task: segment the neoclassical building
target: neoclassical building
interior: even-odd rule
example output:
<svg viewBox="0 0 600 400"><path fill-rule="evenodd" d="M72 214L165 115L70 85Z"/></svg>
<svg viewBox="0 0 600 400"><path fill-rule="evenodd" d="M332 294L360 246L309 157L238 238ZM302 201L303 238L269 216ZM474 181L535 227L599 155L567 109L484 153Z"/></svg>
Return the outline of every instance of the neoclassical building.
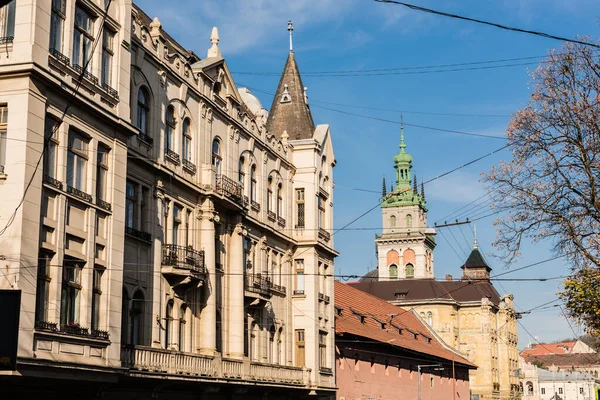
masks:
<svg viewBox="0 0 600 400"><path fill-rule="evenodd" d="M334 394L333 268L336 255L333 245L333 171L335 159L329 125L315 125L292 47L269 112L247 88L237 88L220 50L218 30L213 28L206 58L185 49L164 30L158 18L151 18L128 0L55 0L46 2L14 0L0 10L6 27L0 46L0 119L1 151L0 256L3 261L0 289L21 290L17 373L3 378L3 387L15 396L54 396L56 386L71 386L85 398L95 395L118 398L227 398L328 397ZM72 367L80 374L74 382Z"/></svg>
<svg viewBox="0 0 600 400"><path fill-rule="evenodd" d="M435 246L435 230L427 227L425 194L422 184L420 192L412 170L412 157L407 153L403 129L401 128L400 152L394 157L396 176L395 185L388 194L384 180L382 196L382 211L383 231L375 240L377 250L378 268L365 275L359 282L351 283L352 286L396 305L410 309L432 328L446 344L457 350L478 367L469 371L470 389L473 399L519 399L517 314L514 309L513 296L509 294L501 296L490 281L491 269L481 253L475 240L472 252L461 268L462 278L454 281L449 274L443 282L434 279L433 253Z"/></svg>

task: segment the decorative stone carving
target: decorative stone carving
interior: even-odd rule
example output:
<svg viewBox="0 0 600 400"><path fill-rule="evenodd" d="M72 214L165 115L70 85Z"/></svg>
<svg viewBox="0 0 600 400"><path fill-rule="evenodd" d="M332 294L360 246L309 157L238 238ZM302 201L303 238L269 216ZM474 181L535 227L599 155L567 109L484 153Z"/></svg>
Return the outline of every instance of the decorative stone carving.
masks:
<svg viewBox="0 0 600 400"><path fill-rule="evenodd" d="M248 233L246 228L241 224L237 224L233 230L233 233L235 233L245 237Z"/></svg>
<svg viewBox="0 0 600 400"><path fill-rule="evenodd" d="M167 78L167 74L166 71L162 70L160 70L159 69L158 74L160 78L160 82L162 88L166 87Z"/></svg>

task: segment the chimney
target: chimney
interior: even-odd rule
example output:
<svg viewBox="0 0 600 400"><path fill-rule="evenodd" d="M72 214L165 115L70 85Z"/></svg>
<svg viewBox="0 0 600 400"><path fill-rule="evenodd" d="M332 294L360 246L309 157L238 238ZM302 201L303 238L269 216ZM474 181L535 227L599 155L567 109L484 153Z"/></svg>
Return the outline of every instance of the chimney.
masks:
<svg viewBox="0 0 600 400"><path fill-rule="evenodd" d="M446 281L451 281L453 280L452 275L448 274L446 274Z"/></svg>

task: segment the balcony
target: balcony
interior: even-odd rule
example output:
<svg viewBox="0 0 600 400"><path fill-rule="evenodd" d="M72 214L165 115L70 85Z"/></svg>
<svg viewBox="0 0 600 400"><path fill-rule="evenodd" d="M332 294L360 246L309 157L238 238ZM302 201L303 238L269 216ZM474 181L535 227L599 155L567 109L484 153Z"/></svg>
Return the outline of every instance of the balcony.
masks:
<svg viewBox="0 0 600 400"><path fill-rule="evenodd" d="M169 149L165 151L165 159L177 165L181 164L180 163L180 158L179 154L178 154L172 150Z"/></svg>
<svg viewBox="0 0 600 400"><path fill-rule="evenodd" d="M71 186L67 185L67 193L71 194L83 200L88 202L92 202L92 196L89 194L82 191Z"/></svg>
<svg viewBox="0 0 600 400"><path fill-rule="evenodd" d="M255 212L259 212L261 207L259 203L255 201L251 201L251 206L252 210L257 211Z"/></svg>
<svg viewBox="0 0 600 400"><path fill-rule="evenodd" d="M193 164L190 160L184 159L183 158L182 164L184 168L185 169L192 174L195 174L197 169L195 164Z"/></svg>
<svg viewBox="0 0 600 400"><path fill-rule="evenodd" d="M215 189L217 193L229 198L238 203L243 203L243 186L239 183L221 174L216 176L216 185Z"/></svg>
<svg viewBox="0 0 600 400"><path fill-rule="evenodd" d="M44 321L35 321L35 328L37 331L63 334L73 336L85 337L102 340L109 341L110 337L109 332L96 329L89 330L87 327L83 327L76 323L60 326L56 323Z"/></svg>
<svg viewBox="0 0 600 400"><path fill-rule="evenodd" d="M273 211L269 210L267 212L268 219L272 221L276 221L277 220L277 216L276 215Z"/></svg>
<svg viewBox="0 0 600 400"><path fill-rule="evenodd" d="M117 90L108 85L109 84L104 83L102 86L102 89L104 89L108 95L112 97L117 100L119 99L119 95Z"/></svg>
<svg viewBox="0 0 600 400"><path fill-rule="evenodd" d="M327 242L329 242L331 235L328 231L322 228L319 228L318 235L319 239L321 239Z"/></svg>
<svg viewBox="0 0 600 400"><path fill-rule="evenodd" d="M225 359L218 356L212 357L198 354L178 352L141 346L122 347L121 356L122 366L133 371L142 371L153 374L165 375L184 376L188 379L196 377L201 378L211 378L216 380L229 379L257 382L284 384L294 386L308 386L310 382L310 370L301 368L251 362L247 359L241 360L235 360Z"/></svg>
<svg viewBox="0 0 600 400"><path fill-rule="evenodd" d="M277 221L278 223L281 227L285 227L286 223L286 220L282 217L277 217Z"/></svg>
<svg viewBox="0 0 600 400"><path fill-rule="evenodd" d="M96 202L97 205L105 210L109 212L111 211L111 203L109 203L101 199L97 199Z"/></svg>
<svg viewBox="0 0 600 400"><path fill-rule="evenodd" d="M162 246L162 254L163 252L162 263L163 267L172 267L174 268L192 271L201 274L205 274L206 272L204 261L204 251L195 250L191 247L180 246L176 245L166 244Z"/></svg>
<svg viewBox="0 0 600 400"><path fill-rule="evenodd" d="M151 242L152 238L152 236L150 233L138 230L130 227L126 227L125 230L125 234L147 242Z"/></svg>
<svg viewBox="0 0 600 400"><path fill-rule="evenodd" d="M61 63L67 66L70 66L71 62L69 58L56 49L51 49L50 52L51 55L57 60Z"/></svg>
<svg viewBox="0 0 600 400"><path fill-rule="evenodd" d="M86 79L92 83L97 86L99 82L97 77L93 75L88 71L83 69L83 67L77 64L74 64L72 68Z"/></svg>
<svg viewBox="0 0 600 400"><path fill-rule="evenodd" d="M270 278L263 276L259 273L254 275L246 275L246 291L253 293L259 294L267 297L271 297L272 293L271 294L272 283Z"/></svg>
<svg viewBox="0 0 600 400"><path fill-rule="evenodd" d="M44 180L44 183L54 187L60 190L64 189L63 188L63 183L54 178L48 175L44 175L43 182Z"/></svg>

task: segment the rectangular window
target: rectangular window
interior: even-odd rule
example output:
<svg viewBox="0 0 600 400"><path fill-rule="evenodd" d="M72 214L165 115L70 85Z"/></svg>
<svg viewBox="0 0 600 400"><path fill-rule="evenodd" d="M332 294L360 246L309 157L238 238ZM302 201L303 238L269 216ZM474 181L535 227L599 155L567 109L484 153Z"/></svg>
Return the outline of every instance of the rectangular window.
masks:
<svg viewBox="0 0 600 400"><path fill-rule="evenodd" d="M545 388L541 388L541 394L545 394Z"/></svg>
<svg viewBox="0 0 600 400"><path fill-rule="evenodd" d="M0 33L2 37L8 42L12 43L14 38L15 18L15 12L16 0L9 0L8 3L0 8Z"/></svg>
<svg viewBox="0 0 600 400"><path fill-rule="evenodd" d="M52 0L51 13L50 38L49 49L52 51L56 51L62 54L62 46L63 30L64 22L66 14L65 15L66 4L65 0Z"/></svg>
<svg viewBox="0 0 600 400"><path fill-rule="evenodd" d="M75 324L79 323L80 293L82 288L81 283L81 275L83 264L80 262L69 260L65 260L63 264L63 275L61 299L60 322L62 326Z"/></svg>
<svg viewBox="0 0 600 400"><path fill-rule="evenodd" d="M47 117L45 123L45 138L48 142L47 141L46 149L44 155L44 174L51 178L56 178L56 162L58 141L56 138L57 136L58 122L51 118Z"/></svg>
<svg viewBox="0 0 600 400"><path fill-rule="evenodd" d="M7 140L7 129L8 105L1 105L0 108L0 173L4 173L4 167L6 164Z"/></svg>
<svg viewBox="0 0 600 400"><path fill-rule="evenodd" d="M580 394L584 394L584 388L579 388L579 392Z"/></svg>
<svg viewBox="0 0 600 400"><path fill-rule="evenodd" d="M303 188L299 189L296 189L296 216L297 220L296 225L297 228L305 228L305 193Z"/></svg>
<svg viewBox="0 0 600 400"><path fill-rule="evenodd" d="M182 221L181 217L182 211L181 207L174 205L173 210L173 229L172 244L174 245L178 245L179 243L179 238L180 228Z"/></svg>
<svg viewBox="0 0 600 400"><path fill-rule="evenodd" d="M295 336L296 342L295 351L296 367L305 367L305 332L302 328L295 331Z"/></svg>
<svg viewBox="0 0 600 400"><path fill-rule="evenodd" d="M102 292L101 287L101 281L104 269L99 267L95 267L93 271L93 276L92 299L92 310L91 329L95 330L99 329L100 323L100 318L101 296Z"/></svg>
<svg viewBox="0 0 600 400"><path fill-rule="evenodd" d="M320 368L327 368L327 334L323 332L319 332L319 364Z"/></svg>
<svg viewBox="0 0 600 400"><path fill-rule="evenodd" d="M326 223L325 204L325 199L319 195L318 199L319 221L318 219L319 226L317 226L321 229L326 227Z"/></svg>
<svg viewBox="0 0 600 400"><path fill-rule="evenodd" d="M272 211L272 207L273 207L272 203L272 199L273 193L270 187L267 190L267 209L268 211Z"/></svg>
<svg viewBox="0 0 600 400"><path fill-rule="evenodd" d="M98 200L106 201L107 188L108 162L108 157L109 149L99 145L97 156L97 179L96 196Z"/></svg>
<svg viewBox="0 0 600 400"><path fill-rule="evenodd" d="M304 294L305 290L305 285L304 264L304 260L300 259L296 260L295 261L295 281L296 285L295 287L294 294Z"/></svg>
<svg viewBox="0 0 600 400"><path fill-rule="evenodd" d="M215 247L215 263L216 269L220 270L222 269L221 260L221 237L219 225L215 224L215 235L214 239Z"/></svg>
<svg viewBox="0 0 600 400"><path fill-rule="evenodd" d="M79 6L76 6L75 13L75 20L73 34L73 48L72 61L74 66L76 65L88 72L91 70L91 55L92 44L94 40L93 33L93 20L89 14L89 13Z"/></svg>
<svg viewBox="0 0 600 400"><path fill-rule="evenodd" d="M126 184L126 194L125 217L125 224L127 228L135 229L137 225L136 220L137 215L136 214L136 186L133 182L129 181Z"/></svg>
<svg viewBox="0 0 600 400"><path fill-rule="evenodd" d="M140 192L141 198L139 210L140 220L139 229L146 232L147 227L148 213L148 209L147 202L150 198L149 193L149 189L142 186Z"/></svg>
<svg viewBox="0 0 600 400"><path fill-rule="evenodd" d="M87 153L87 145L88 147L87 139L85 139L78 133L71 131L69 134L68 153L67 164L67 185L68 185L85 193L86 173L88 156Z"/></svg>
<svg viewBox="0 0 600 400"><path fill-rule="evenodd" d="M50 276L51 255L42 251L39 255L37 275L36 302L36 321L47 321L48 313L49 289L51 280Z"/></svg>
<svg viewBox="0 0 600 400"><path fill-rule="evenodd" d="M106 27L103 29L102 48L102 60L101 83L102 87L112 87L112 75L113 53L113 45L115 33L111 31Z"/></svg>
<svg viewBox="0 0 600 400"><path fill-rule="evenodd" d="M558 393L561 394L563 394L563 388L558 387L560 388L558 388Z"/></svg>

